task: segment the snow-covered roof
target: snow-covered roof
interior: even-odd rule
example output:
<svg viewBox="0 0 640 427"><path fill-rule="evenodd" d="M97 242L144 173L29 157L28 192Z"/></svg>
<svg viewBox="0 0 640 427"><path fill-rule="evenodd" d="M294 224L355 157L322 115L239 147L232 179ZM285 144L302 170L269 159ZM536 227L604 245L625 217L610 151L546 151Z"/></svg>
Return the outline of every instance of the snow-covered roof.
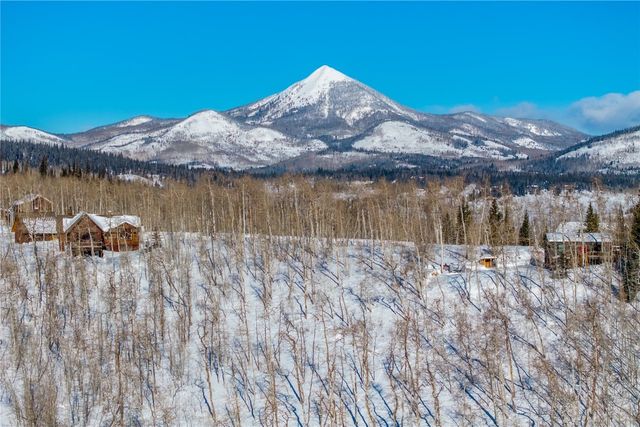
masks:
<svg viewBox="0 0 640 427"><path fill-rule="evenodd" d="M65 233L85 215L89 217L104 233L123 224L129 224L135 227L141 227L141 221L138 216L130 215L107 216L103 216L95 214L90 214L85 212L81 212L70 218L63 218L63 230Z"/></svg>
<svg viewBox="0 0 640 427"><path fill-rule="evenodd" d="M577 221L570 221L559 224L555 231L557 233L581 233L584 229L584 223Z"/></svg>
<svg viewBox="0 0 640 427"><path fill-rule="evenodd" d="M590 243L612 242L611 236L605 233L587 233L577 232L567 233L555 232L553 233L547 233L546 235L547 241L552 242L567 242Z"/></svg>
<svg viewBox="0 0 640 427"><path fill-rule="evenodd" d="M57 234L56 223L56 217L24 217L26 218L21 218L21 220L30 235L51 234Z"/></svg>

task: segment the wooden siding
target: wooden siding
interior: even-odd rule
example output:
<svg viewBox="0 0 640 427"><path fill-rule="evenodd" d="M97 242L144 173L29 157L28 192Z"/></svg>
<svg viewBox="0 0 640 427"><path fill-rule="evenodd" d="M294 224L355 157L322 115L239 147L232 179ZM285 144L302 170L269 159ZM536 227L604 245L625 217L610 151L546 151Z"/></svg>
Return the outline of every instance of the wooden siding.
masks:
<svg viewBox="0 0 640 427"><path fill-rule="evenodd" d="M55 240L58 236L57 232L45 233L31 233L26 225L25 225L23 216L17 216L14 221L11 230L14 234L15 243L23 244L35 241L48 241ZM28 216L26 220L38 218L38 216ZM50 216L44 217L45 218L51 219L55 221L55 217Z"/></svg>
<svg viewBox="0 0 640 427"><path fill-rule="evenodd" d="M49 200L42 196L38 195L34 199L30 201L17 204L13 207L14 214L17 213L50 212L53 212L53 203Z"/></svg>
<svg viewBox="0 0 640 427"><path fill-rule="evenodd" d="M66 231L60 241L60 246L61 250L67 249L74 255L96 255L101 256L104 248L104 238L103 233L99 226L86 215L81 218Z"/></svg>
<svg viewBox="0 0 640 427"><path fill-rule="evenodd" d="M545 267L549 269L581 267L583 266L600 264L604 262L612 262L613 250L611 242L580 242L566 241L564 242L546 242L545 247Z"/></svg>
<svg viewBox="0 0 640 427"><path fill-rule="evenodd" d="M104 237L105 249L108 250L117 252L124 251L133 251L139 249L140 241L140 230L132 225L127 223L124 223L117 227L110 230L106 233L104 233Z"/></svg>

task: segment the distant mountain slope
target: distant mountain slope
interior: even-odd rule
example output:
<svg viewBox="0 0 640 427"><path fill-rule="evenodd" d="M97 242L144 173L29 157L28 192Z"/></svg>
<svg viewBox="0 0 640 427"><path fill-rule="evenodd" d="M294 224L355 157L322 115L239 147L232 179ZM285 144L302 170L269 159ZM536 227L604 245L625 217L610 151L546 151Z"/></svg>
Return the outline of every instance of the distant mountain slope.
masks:
<svg viewBox="0 0 640 427"><path fill-rule="evenodd" d="M640 171L640 125L632 128L593 138L561 152L556 158L557 163L564 164L570 168L578 166L582 168L586 168L603 171L617 172L634 171Z"/></svg>
<svg viewBox="0 0 640 427"><path fill-rule="evenodd" d="M55 135L25 127L2 127L0 139L16 141L21 140L83 148L124 155L131 158L202 167L224 167L238 170L275 165L285 161L306 170L303 160L310 164L315 164L314 154L321 150L323 155L352 151L406 155L434 156L443 161L461 158L512 160L540 157L583 141L586 135L564 126L548 121L497 117L470 112L440 115L422 113L403 106L365 85L328 66L322 66L306 78L275 94L249 105L223 113L206 110L182 119L161 119L148 116L139 116L120 122L69 135ZM301 161L289 162L299 157Z"/></svg>
<svg viewBox="0 0 640 427"><path fill-rule="evenodd" d="M497 159L509 159L518 157L518 153L509 147L489 140L485 140L475 137L471 138L453 134L447 134L427 129L417 127L409 123L393 121L389 121L376 126L369 135L363 137L354 143L352 147L366 151L415 154L442 157L483 157Z"/></svg>
<svg viewBox="0 0 640 427"><path fill-rule="evenodd" d="M15 141L30 141L35 143L39 143L51 145L57 145L64 144L66 141L58 136L41 131L40 130L24 126L0 126L0 140Z"/></svg>
<svg viewBox="0 0 640 427"><path fill-rule="evenodd" d="M318 140L301 141L268 128L244 125L222 114L207 109L183 120L155 120L129 126L113 125L99 132L106 138L83 144L83 147L110 153L117 153L140 160L151 160L174 164L188 164L201 167L223 167L237 169L265 166L294 157L306 152L326 149L325 144ZM70 136L73 141L90 141L86 134ZM123 129L119 132L113 132L119 126Z"/></svg>
<svg viewBox="0 0 640 427"><path fill-rule="evenodd" d="M476 140L490 141L519 152L548 151L564 148L583 140L586 136L576 130L548 121L496 117L469 112L456 114L438 115L423 113L404 107L369 87L327 66L322 66L305 79L295 83L283 91L246 106L229 110L228 114L246 123L270 126L295 136L320 138L328 142L348 138L357 139L384 122L407 122L415 128L411 134L389 135L389 145L393 145L393 140L399 138L412 138L406 144L414 146L428 140L435 131L448 140L448 144L472 143ZM483 156L483 152L466 149L466 153ZM380 147L384 152L389 150L384 147ZM426 152L435 151L424 148Z"/></svg>
<svg viewBox="0 0 640 427"><path fill-rule="evenodd" d="M305 79L294 84L283 91L246 106L230 110L228 114L248 123L272 126L300 137L312 137L327 136L340 139L353 136L382 121L395 119L406 120L420 120L422 114L401 106L378 92L330 67L322 66Z"/></svg>

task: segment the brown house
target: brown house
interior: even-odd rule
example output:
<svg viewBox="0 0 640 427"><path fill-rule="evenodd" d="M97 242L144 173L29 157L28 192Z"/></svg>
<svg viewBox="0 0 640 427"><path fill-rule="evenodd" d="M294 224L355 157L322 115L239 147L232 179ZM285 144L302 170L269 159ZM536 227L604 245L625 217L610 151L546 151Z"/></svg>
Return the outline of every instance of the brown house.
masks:
<svg viewBox="0 0 640 427"><path fill-rule="evenodd" d="M140 217L127 215L117 216L103 216L82 212L71 218L64 218L59 226L61 230L60 237L60 249L64 251L67 247L73 255L95 255L102 256L103 250L118 251L138 250L140 242Z"/></svg>
<svg viewBox="0 0 640 427"><path fill-rule="evenodd" d="M568 233L555 232L545 234L545 267L552 270L576 267L582 267L607 262L611 262L613 255L612 239L610 235L602 233L572 232Z"/></svg>
<svg viewBox="0 0 640 427"><path fill-rule="evenodd" d="M53 205L52 201L39 194L30 194L22 198L13 202L6 213L8 224L12 226L17 216L27 214L53 214Z"/></svg>
<svg viewBox="0 0 640 427"><path fill-rule="evenodd" d="M21 213L53 213L53 202L50 200L39 194L30 194L14 202L11 207L11 210L14 215Z"/></svg>
<svg viewBox="0 0 640 427"><path fill-rule="evenodd" d="M104 217L106 226L104 232L104 237L105 249L116 252L138 250L140 245L140 220L138 216L125 215L120 216Z"/></svg>
<svg viewBox="0 0 640 427"><path fill-rule="evenodd" d="M103 231L94 215L82 212L71 218L62 218L60 226L59 244L62 251L69 250L74 256L79 255L95 255L102 256L104 248Z"/></svg>
<svg viewBox="0 0 640 427"><path fill-rule="evenodd" d="M11 230L15 234L15 243L27 243L35 241L48 241L56 239L58 236L55 215L51 214L20 214L15 217Z"/></svg>

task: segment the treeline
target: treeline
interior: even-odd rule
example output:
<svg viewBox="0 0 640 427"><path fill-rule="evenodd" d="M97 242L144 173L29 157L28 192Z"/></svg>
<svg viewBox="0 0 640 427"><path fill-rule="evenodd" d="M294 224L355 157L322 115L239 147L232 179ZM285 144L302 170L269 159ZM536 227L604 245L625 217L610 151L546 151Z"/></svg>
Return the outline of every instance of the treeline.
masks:
<svg viewBox="0 0 640 427"><path fill-rule="evenodd" d="M399 168L393 163L382 162L374 167L367 165L353 165L335 170L320 168L302 172L305 176L350 180L359 179L397 181L415 181L423 185L430 181L450 178L461 177L468 183L488 183L494 187L508 184L514 195L523 195L535 188L546 189L561 186L571 186L577 190L590 189L595 179L610 188L622 189L633 188L640 180L640 174L608 174L597 172L584 172L570 171L550 160L541 160L519 171L509 171L501 169L495 164L445 162L441 160L427 159L417 160L406 160L417 167L411 168ZM253 171L253 175L271 178L283 175L289 171L285 168L276 166Z"/></svg>
<svg viewBox="0 0 640 427"><path fill-rule="evenodd" d="M65 176L70 175L78 177L89 175L104 178L125 173L132 173L140 175L160 175L180 180L194 181L201 171L184 166L179 166L134 160L118 155L56 145L36 144L24 141L16 142L0 141L0 174L27 172L30 168L38 169L40 173Z"/></svg>
<svg viewBox="0 0 640 427"><path fill-rule="evenodd" d="M12 201L28 193L41 193L53 201L58 212L86 210L99 213L129 213L141 216L147 227L168 231L222 232L229 233L281 235L330 238L354 238L405 241L413 241L419 244L441 243L496 246L518 244L541 245L544 233L567 221L582 220L588 212L579 210L577 198L573 190L562 187L544 204L526 205L526 199L515 197L509 186L468 185L463 178L435 179L424 184L414 181L390 182L384 179L370 182L363 182L290 175L269 179L259 179L249 176L231 177L225 174L213 173L199 176L192 182L165 178L163 189L136 182L126 183L90 175L77 178L72 172L66 177L43 174L36 168L23 173L9 173L0 177L0 207L8 207ZM594 208L602 224L608 227L620 220L610 210L605 211L606 201L597 186L593 196L599 198ZM630 212L622 212L622 218L630 218ZM634 197L633 192L628 192L629 200Z"/></svg>
<svg viewBox="0 0 640 427"><path fill-rule="evenodd" d="M469 159L441 159L433 157L416 155L391 155L380 159L373 167L368 163L343 167L336 170L312 167L299 173L306 176L324 179L349 180L397 181L414 182L422 186L430 182L461 177L465 183L488 184L495 187L508 185L513 195L523 195L535 188L547 189L562 186L571 186L577 190L590 188L595 180L610 188L624 189L634 187L640 179L640 174L605 174L594 172L567 172L566 168L549 159L523 163L523 171L505 171L497 164ZM121 173L131 173L143 176L156 175L193 183L201 176L224 176L231 178L250 176L260 179L272 179L290 174L289 168L277 165L239 172L228 170L209 170L134 160L122 156L83 149L24 142L13 142L1 141L0 146L0 174L17 173L32 169L51 175L62 176L111 178ZM416 166L411 168L397 168L397 162L404 162Z"/></svg>

